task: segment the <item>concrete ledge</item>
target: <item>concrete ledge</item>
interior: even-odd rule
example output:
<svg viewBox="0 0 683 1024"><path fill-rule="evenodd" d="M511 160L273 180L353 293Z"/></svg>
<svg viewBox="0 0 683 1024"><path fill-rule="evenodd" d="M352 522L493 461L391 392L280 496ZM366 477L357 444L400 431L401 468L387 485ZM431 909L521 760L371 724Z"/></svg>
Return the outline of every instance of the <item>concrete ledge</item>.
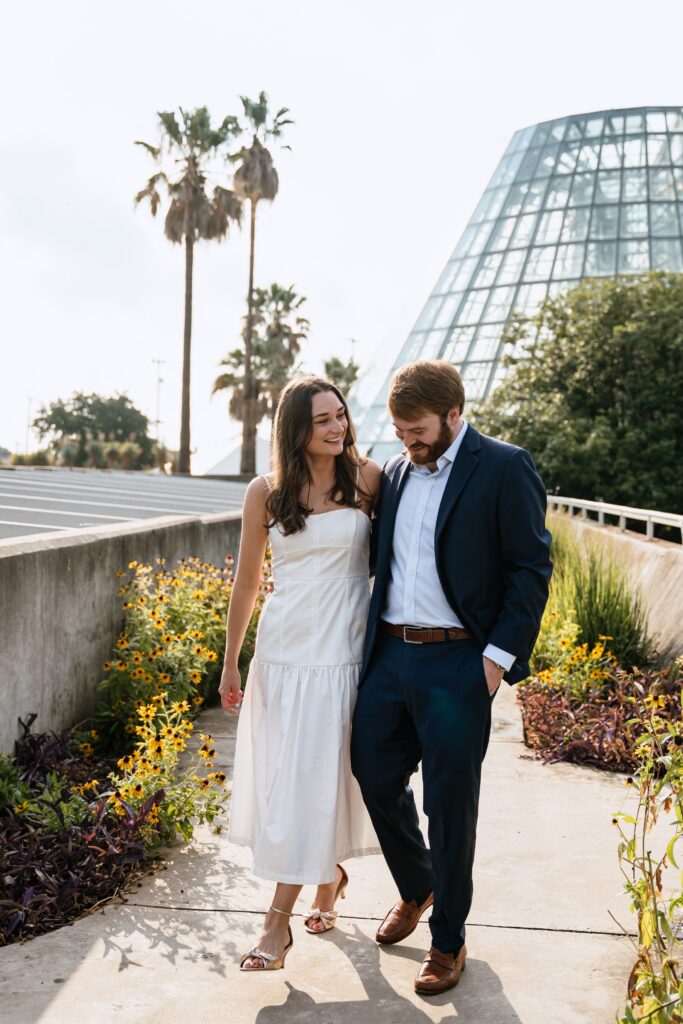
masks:
<svg viewBox="0 0 683 1024"><path fill-rule="evenodd" d="M572 529L581 541L604 549L627 571L633 585L642 595L650 635L656 639L659 653L671 658L683 653L683 631L680 626L683 619L683 546L661 540L647 540L641 535L612 526L604 526L560 513L553 513L548 517L551 531L553 522L561 523Z"/></svg>
<svg viewBox="0 0 683 1024"><path fill-rule="evenodd" d="M241 524L240 511L198 517L170 516L79 530L65 530L56 535L0 540L0 689L4 711L0 721L0 752L11 754L20 730L18 720L36 711L35 731L59 730L83 720L94 712L102 663L111 656L113 640L121 625L118 570L125 570L132 559L147 563L161 556L171 569L183 558L194 556L220 566L228 554L237 555Z"/></svg>

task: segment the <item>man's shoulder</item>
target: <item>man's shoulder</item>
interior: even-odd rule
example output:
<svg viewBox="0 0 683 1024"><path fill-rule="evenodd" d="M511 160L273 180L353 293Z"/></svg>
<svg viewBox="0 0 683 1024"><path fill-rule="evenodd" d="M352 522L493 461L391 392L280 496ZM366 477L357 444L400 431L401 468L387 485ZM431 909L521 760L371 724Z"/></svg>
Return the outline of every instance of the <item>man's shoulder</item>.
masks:
<svg viewBox="0 0 683 1024"><path fill-rule="evenodd" d="M403 465L406 460L406 456L402 453L398 453L387 460L382 469L382 474L390 479L393 478L394 473Z"/></svg>
<svg viewBox="0 0 683 1024"><path fill-rule="evenodd" d="M507 461L515 457L518 453L526 450L519 446L509 442L496 438L477 431L480 443L483 451L501 461Z"/></svg>

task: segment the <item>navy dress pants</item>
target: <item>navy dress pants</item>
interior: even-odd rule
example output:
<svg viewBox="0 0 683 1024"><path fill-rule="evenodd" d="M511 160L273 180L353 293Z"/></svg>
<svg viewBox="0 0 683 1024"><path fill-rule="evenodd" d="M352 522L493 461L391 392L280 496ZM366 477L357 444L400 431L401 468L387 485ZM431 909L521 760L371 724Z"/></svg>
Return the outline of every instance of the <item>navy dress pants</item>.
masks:
<svg viewBox="0 0 683 1024"><path fill-rule="evenodd" d="M371 664L358 692L351 737L351 762L386 860L402 899L422 902L433 889L434 903L429 922L433 946L444 952L457 952L465 941L465 923L472 901L472 876L482 761L486 752L490 732L492 700L487 688L481 649L470 639L415 645L386 633L380 633ZM420 831L414 797L408 781L422 761L424 809L428 819L429 850Z"/></svg>

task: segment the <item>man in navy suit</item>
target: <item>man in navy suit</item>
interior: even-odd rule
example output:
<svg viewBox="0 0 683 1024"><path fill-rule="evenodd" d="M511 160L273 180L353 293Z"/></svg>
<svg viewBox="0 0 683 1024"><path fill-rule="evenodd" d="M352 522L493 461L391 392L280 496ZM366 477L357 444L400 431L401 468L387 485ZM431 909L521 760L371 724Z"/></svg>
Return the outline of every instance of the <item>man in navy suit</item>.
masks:
<svg viewBox="0 0 683 1024"><path fill-rule="evenodd" d="M400 897L376 933L378 943L396 943L411 933L429 905L432 945L415 980L415 991L428 995L455 986L465 965L465 922L470 909L481 766L488 745L493 699L503 677L510 685L525 678L547 600L551 572L550 535L545 526L546 492L530 455L521 448L482 435L463 419L464 389L459 372L448 362L425 360L405 365L393 378L388 401L396 432L405 449L384 466L373 541L374 583L351 744L352 765ZM421 761L430 846L425 846L409 780Z"/></svg>

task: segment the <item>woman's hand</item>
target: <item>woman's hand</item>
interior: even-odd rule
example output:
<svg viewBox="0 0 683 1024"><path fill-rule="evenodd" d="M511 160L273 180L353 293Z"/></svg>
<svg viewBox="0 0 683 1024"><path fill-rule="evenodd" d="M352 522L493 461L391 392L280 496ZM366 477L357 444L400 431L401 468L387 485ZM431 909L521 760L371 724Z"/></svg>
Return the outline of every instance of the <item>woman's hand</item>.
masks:
<svg viewBox="0 0 683 1024"><path fill-rule="evenodd" d="M240 673L236 666L232 666L224 665L218 690L221 697L221 702L222 706L226 712L232 715L237 715L243 696Z"/></svg>

